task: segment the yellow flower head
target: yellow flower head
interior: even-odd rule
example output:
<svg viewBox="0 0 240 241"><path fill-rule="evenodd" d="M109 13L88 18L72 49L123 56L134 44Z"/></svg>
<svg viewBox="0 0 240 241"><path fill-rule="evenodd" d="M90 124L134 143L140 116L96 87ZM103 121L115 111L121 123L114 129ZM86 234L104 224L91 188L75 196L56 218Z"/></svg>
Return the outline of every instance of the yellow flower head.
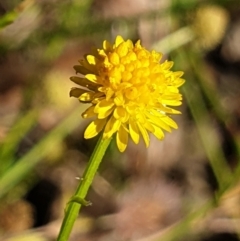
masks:
<svg viewBox="0 0 240 241"><path fill-rule="evenodd" d="M85 131L84 136L87 140L99 134L103 129L103 139L110 138L115 132L117 145L120 151L123 152L127 146L129 134L136 145L139 141L141 136L148 147L149 145L149 133L153 133L158 139L163 139L164 135L162 130L171 131L171 128L177 128L177 124L169 117L169 114L179 114L180 112L168 106L177 106L181 105L182 96L179 92L179 87L185 82L181 78L183 72L174 72L170 70L174 62L167 61L160 63L162 54L153 51L149 52L137 41L135 45L129 40L125 41L121 36L117 36L113 45L106 41L103 42L103 49L95 49L92 54L86 55L84 59L79 61L80 65L74 66L76 72L82 74L82 77L71 77L72 81L81 86L81 88L72 88L70 92L70 96L77 97L81 103L90 103L91 105L82 115L83 118L95 117L96 119L91 122Z"/></svg>

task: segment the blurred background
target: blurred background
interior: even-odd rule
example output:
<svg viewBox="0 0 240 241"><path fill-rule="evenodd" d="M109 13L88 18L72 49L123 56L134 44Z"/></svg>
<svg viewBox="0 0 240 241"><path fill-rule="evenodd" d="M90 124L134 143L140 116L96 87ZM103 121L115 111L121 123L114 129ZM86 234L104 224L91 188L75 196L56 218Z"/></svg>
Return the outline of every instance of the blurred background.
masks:
<svg viewBox="0 0 240 241"><path fill-rule="evenodd" d="M143 46L150 50L154 49L164 54L164 58L174 61L174 70L184 71L185 84L181 89L183 96L183 104L180 108L182 115L172 117L179 124L179 129L167 134L163 142L151 137L150 146L147 150L143 142L137 145L130 142L124 154L119 153L113 140L106 154L87 198L94 205L82 209L81 214L75 224L70 241L89 241L93 240L106 241L136 241L179 240L198 241L239 240L240 230L240 51L240 0L62 0L35 0L1 0L0 5L0 241L47 241L56 240L63 216L66 204L74 192L98 138L84 141L83 132L89 121L82 120L81 113L86 107L73 98L69 98L69 89L75 85L68 78L75 75L73 67L94 45L102 49L102 41L106 39L112 42L118 34L135 41L140 39Z"/></svg>

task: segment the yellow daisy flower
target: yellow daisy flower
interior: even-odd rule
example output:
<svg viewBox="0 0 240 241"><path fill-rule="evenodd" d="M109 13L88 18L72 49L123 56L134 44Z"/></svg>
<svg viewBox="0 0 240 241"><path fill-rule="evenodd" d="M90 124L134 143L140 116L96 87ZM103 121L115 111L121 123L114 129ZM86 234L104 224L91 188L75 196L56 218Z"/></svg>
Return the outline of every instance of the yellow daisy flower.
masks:
<svg viewBox="0 0 240 241"><path fill-rule="evenodd" d="M124 40L121 36L117 36L113 45L106 41L103 42L103 49L96 49L90 54L86 55L84 59L79 61L80 65L73 66L76 72L82 74L82 77L75 76L70 78L72 81L81 86L81 88L71 88L70 95L79 99L81 103L90 103L91 105L82 115L83 118L97 117L89 125L85 131L84 136L87 140L99 134L103 129L103 139L110 138L116 133L116 140L118 148L122 152L127 148L129 135L132 139L137 145L141 136L148 148L149 144L149 133L153 134L159 139L163 139L164 135L163 130L171 132L171 128L177 129L177 124L168 116L172 114L179 114L180 112L168 106L177 106L181 105L182 96L179 92L179 87L185 82L181 77L184 73L179 71L175 72L170 70L174 62L167 61L160 63L162 54L154 51L150 52L140 45L140 40L134 45L131 40Z"/></svg>

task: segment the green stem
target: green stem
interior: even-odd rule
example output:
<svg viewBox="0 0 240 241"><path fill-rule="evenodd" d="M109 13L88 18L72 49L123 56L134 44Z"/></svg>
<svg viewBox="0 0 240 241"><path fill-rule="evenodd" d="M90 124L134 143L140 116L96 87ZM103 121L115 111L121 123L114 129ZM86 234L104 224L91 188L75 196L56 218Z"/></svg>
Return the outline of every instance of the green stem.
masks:
<svg viewBox="0 0 240 241"><path fill-rule="evenodd" d="M195 87L188 82L183 90L184 94L192 115L195 121L198 132L203 146L206 154L209 160L215 176L217 180L219 187L219 193L222 194L230 184L232 180L232 173L228 165L218 140L216 137L214 139L214 127L210 124L211 122L210 116L209 116L200 92L196 91L194 93L194 97L191 96Z"/></svg>
<svg viewBox="0 0 240 241"><path fill-rule="evenodd" d="M183 45L187 44L187 43L192 41L195 37L194 33L191 29L190 27L184 27L174 32L169 34L158 42L154 43L151 48L162 53L167 54Z"/></svg>
<svg viewBox="0 0 240 241"><path fill-rule="evenodd" d="M76 192L74 196L73 195L74 199L78 198L79 199L84 200L87 194L89 188L93 181L93 179L98 169L100 163L102 159L107 148L111 141L111 137L110 139L103 140L102 138L99 138L99 140L91 156L86 169L81 179L78 187ZM64 217L57 241L67 241L69 237L75 221L82 205L78 202L71 201L67 206Z"/></svg>

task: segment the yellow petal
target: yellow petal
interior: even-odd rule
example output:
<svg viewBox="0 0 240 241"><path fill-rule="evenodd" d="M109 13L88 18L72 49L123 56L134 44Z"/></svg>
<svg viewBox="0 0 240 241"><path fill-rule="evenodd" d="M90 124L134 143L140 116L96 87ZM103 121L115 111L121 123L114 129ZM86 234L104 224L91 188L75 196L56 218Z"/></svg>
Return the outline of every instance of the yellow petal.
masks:
<svg viewBox="0 0 240 241"><path fill-rule="evenodd" d="M101 119L107 118L112 112L113 112L114 108L113 106L111 109L99 112L98 114L98 118Z"/></svg>
<svg viewBox="0 0 240 241"><path fill-rule="evenodd" d="M149 146L150 138L149 140L149 135L145 128L138 122L137 121L137 125L141 133L143 138L146 145L147 148Z"/></svg>
<svg viewBox="0 0 240 241"><path fill-rule="evenodd" d="M127 45L129 49L132 49L133 47L133 42L132 41L128 39L126 42Z"/></svg>
<svg viewBox="0 0 240 241"><path fill-rule="evenodd" d="M121 125L117 133L116 138L117 145L120 152L122 152L126 149L128 142L128 133Z"/></svg>
<svg viewBox="0 0 240 241"><path fill-rule="evenodd" d="M158 127L153 125L154 129L154 131L152 133L160 140L162 140L164 138L164 134L161 128Z"/></svg>
<svg viewBox="0 0 240 241"><path fill-rule="evenodd" d="M139 132L139 130L137 125L135 121L129 120L129 132L132 139L135 144L138 144L139 142L140 137Z"/></svg>
<svg viewBox="0 0 240 241"><path fill-rule="evenodd" d="M163 54L155 51L154 49L151 53L152 57L158 62L160 62L161 58L162 58Z"/></svg>
<svg viewBox="0 0 240 241"><path fill-rule="evenodd" d="M162 116L162 121L163 121L168 125L175 129L178 129L178 127L175 121L173 121L170 117L166 116L164 116L163 118Z"/></svg>
<svg viewBox="0 0 240 241"><path fill-rule="evenodd" d="M149 122L150 122L159 127L169 132L171 132L171 127L170 129L169 125L167 125L164 121L159 118L153 117L152 116L149 120Z"/></svg>
<svg viewBox="0 0 240 241"><path fill-rule="evenodd" d="M173 72L174 79L175 78L179 78L185 73L181 71L175 71L177 72Z"/></svg>
<svg viewBox="0 0 240 241"><path fill-rule="evenodd" d="M75 69L76 73L80 73L84 75L91 73L91 70L88 69L84 67L79 65L75 65L73 68Z"/></svg>
<svg viewBox="0 0 240 241"><path fill-rule="evenodd" d="M125 116L126 112L125 109L121 106L119 106L115 108L114 113L114 117L117 119L119 119Z"/></svg>
<svg viewBox="0 0 240 241"><path fill-rule="evenodd" d="M124 99L122 94L117 95L114 99L114 102L116 106L122 106L124 103Z"/></svg>
<svg viewBox="0 0 240 241"><path fill-rule="evenodd" d="M103 137L105 139L110 138L119 128L121 124L122 123L118 120L116 120L112 115L109 121L108 121L104 130Z"/></svg>
<svg viewBox="0 0 240 241"><path fill-rule="evenodd" d="M86 78L92 82L97 83L97 76L93 74L88 74L84 76L86 77Z"/></svg>
<svg viewBox="0 0 240 241"><path fill-rule="evenodd" d="M162 102L162 104L173 106L178 106L182 104L182 102L177 100L171 100L163 99Z"/></svg>
<svg viewBox="0 0 240 241"><path fill-rule="evenodd" d="M108 88L106 91L106 100L110 100L111 98L115 93L113 89L112 88ZM99 91L101 91L100 88ZM104 91L103 90L103 92L104 92Z"/></svg>
<svg viewBox="0 0 240 241"><path fill-rule="evenodd" d="M115 44L115 48L119 46L123 41L124 43L124 39L119 35L116 37Z"/></svg>
<svg viewBox="0 0 240 241"><path fill-rule="evenodd" d="M116 50L119 56L122 57L127 55L128 51L128 44L123 42L117 47L117 50Z"/></svg>
<svg viewBox="0 0 240 241"><path fill-rule="evenodd" d="M161 106L160 104L159 109L162 109L160 110L166 113L175 114L181 114L181 112L172 108L167 107L162 105Z"/></svg>
<svg viewBox="0 0 240 241"><path fill-rule="evenodd" d="M169 70L173 65L174 64L173 61L168 61L166 60L162 65L161 63L161 67L165 70Z"/></svg>
<svg viewBox="0 0 240 241"><path fill-rule="evenodd" d="M71 88L69 95L70 93L70 97L74 97L79 98L79 96L83 95L82 94L86 92L86 90L81 89L73 87L74 88Z"/></svg>
<svg viewBox="0 0 240 241"><path fill-rule="evenodd" d="M79 99L81 102L90 102L94 99L95 93L93 92L87 91L89 92L85 91L85 93L80 96Z"/></svg>
<svg viewBox="0 0 240 241"><path fill-rule="evenodd" d="M122 74L122 81L126 81L126 82L130 80L132 77L132 73L128 71L124 71Z"/></svg>
<svg viewBox="0 0 240 241"><path fill-rule="evenodd" d="M114 65L118 65L120 63L120 59L117 53L115 52L113 52L113 53L109 55L109 61Z"/></svg>
<svg viewBox="0 0 240 241"><path fill-rule="evenodd" d="M77 84L82 86L82 82L86 81L85 80L85 78L77 77L78 76L73 76L69 78L71 79L70 80Z"/></svg>
<svg viewBox="0 0 240 241"><path fill-rule="evenodd" d="M83 112L82 115L83 118L88 118L96 116L96 114L94 112L94 106L91 106Z"/></svg>
<svg viewBox="0 0 240 241"><path fill-rule="evenodd" d="M130 87L132 88L129 88L125 90L125 94L126 98L130 99L128 100L133 100L137 98L139 94L138 89L134 87Z"/></svg>
<svg viewBox="0 0 240 241"><path fill-rule="evenodd" d="M129 117L129 115L125 108L121 106L117 106L119 107L116 107L113 114L116 119L120 119L122 123L124 123L128 121Z"/></svg>
<svg viewBox="0 0 240 241"><path fill-rule="evenodd" d="M109 51L112 50L112 45L106 40L104 40L103 44L103 48L105 51Z"/></svg>
<svg viewBox="0 0 240 241"><path fill-rule="evenodd" d="M106 57L107 56L106 52L102 49L98 49L98 53L100 57Z"/></svg>
<svg viewBox="0 0 240 241"><path fill-rule="evenodd" d="M144 124L144 128L150 132L153 133L154 131L154 127L153 126L150 122L146 121Z"/></svg>
<svg viewBox="0 0 240 241"><path fill-rule="evenodd" d="M138 49L142 49L141 42L139 39L135 44L135 47Z"/></svg>
<svg viewBox="0 0 240 241"><path fill-rule="evenodd" d="M136 53L132 52L131 51L128 55L128 57L130 61L134 61L137 60L137 56ZM134 70L134 66L132 64L132 66Z"/></svg>
<svg viewBox="0 0 240 241"><path fill-rule="evenodd" d="M79 61L80 65L82 65L84 68L89 70L93 73L97 72L96 71L96 66L94 65L89 64L86 58L86 55L85 58Z"/></svg>
<svg viewBox="0 0 240 241"><path fill-rule="evenodd" d="M179 87L185 83L185 80L181 78L174 80L174 85L177 87Z"/></svg>
<svg viewBox="0 0 240 241"><path fill-rule="evenodd" d="M102 113L107 111L113 108L115 104L111 100L107 101L106 99L102 99L104 100L99 101L95 107L95 110L94 108L95 113Z"/></svg>
<svg viewBox="0 0 240 241"><path fill-rule="evenodd" d="M98 60L95 56L91 55L87 55L86 58L89 64L94 65L96 65L98 61Z"/></svg>
<svg viewBox="0 0 240 241"><path fill-rule="evenodd" d="M71 78L70 76L70 80L79 85L83 87L85 87L91 90L95 90L101 85L97 85L93 83L85 78L78 77L76 76L72 76Z"/></svg>
<svg viewBox="0 0 240 241"><path fill-rule="evenodd" d="M89 124L84 133L84 137L85 139L89 139L99 134L104 127L106 123L106 119L101 120L97 119L93 121Z"/></svg>

